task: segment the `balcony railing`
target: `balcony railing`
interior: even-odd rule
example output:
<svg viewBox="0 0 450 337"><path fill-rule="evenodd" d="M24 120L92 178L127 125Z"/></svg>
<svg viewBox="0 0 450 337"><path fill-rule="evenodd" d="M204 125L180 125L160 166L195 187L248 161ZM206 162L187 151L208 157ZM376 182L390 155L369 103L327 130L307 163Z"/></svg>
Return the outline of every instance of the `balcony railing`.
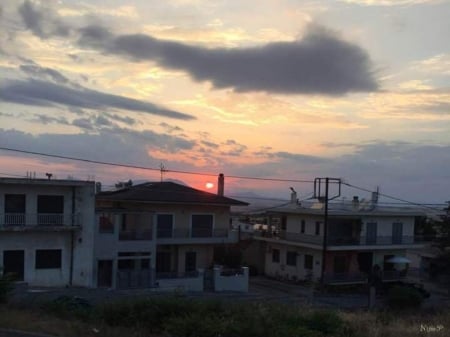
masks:
<svg viewBox="0 0 450 337"><path fill-rule="evenodd" d="M169 229L165 229L157 230L157 238L165 239L170 238L227 238L229 233L228 229L198 229L194 228L191 230L188 228L175 228L171 230Z"/></svg>
<svg viewBox="0 0 450 337"><path fill-rule="evenodd" d="M0 214L0 227L30 226L80 226L79 220L80 218L79 214L62 214L40 213L6 213L4 214Z"/></svg>
<svg viewBox="0 0 450 337"><path fill-rule="evenodd" d="M119 240L123 241L127 241L148 240L152 240L152 231L150 230L142 230L138 231L120 231L119 234Z"/></svg>
<svg viewBox="0 0 450 337"><path fill-rule="evenodd" d="M366 283L368 280L368 275L365 273L359 272L356 272L352 273L328 273L324 275L324 282L327 283Z"/></svg>
<svg viewBox="0 0 450 337"><path fill-rule="evenodd" d="M199 271L195 270L196 271L190 271L182 273L174 272L157 272L156 275L156 279L170 279L189 278L195 278L199 276Z"/></svg>
<svg viewBox="0 0 450 337"><path fill-rule="evenodd" d="M417 244L430 241L430 237L418 236L400 236L402 237L384 236L371 237L359 236L356 237L346 236L339 237L333 236L327 238L327 244L330 246L350 246L354 245L358 246L363 245L400 245ZM264 230L260 231L254 231L255 236L271 238L277 238L282 240L320 245L323 244L323 236L289 232L283 231L267 231Z"/></svg>

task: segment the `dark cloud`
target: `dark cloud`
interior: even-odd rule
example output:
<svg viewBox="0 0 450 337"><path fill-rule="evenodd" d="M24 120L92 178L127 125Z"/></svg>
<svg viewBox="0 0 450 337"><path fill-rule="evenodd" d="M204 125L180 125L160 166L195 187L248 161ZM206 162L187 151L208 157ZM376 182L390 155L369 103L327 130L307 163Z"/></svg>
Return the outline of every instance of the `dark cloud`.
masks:
<svg viewBox="0 0 450 337"><path fill-rule="evenodd" d="M303 39L292 42L271 43L263 46L248 48L232 49L218 48L214 49L192 46L176 42L161 40L142 34L114 36L104 28L92 26L83 30L79 42L82 46L97 48L106 53L125 56L133 60L152 60L167 68L187 71L196 81L209 81L217 88L232 88L237 91L261 91L285 93L315 93L331 95L345 94L349 92L374 91L379 87L372 71L372 66L368 55L362 48L340 39L322 28L311 27Z"/></svg>
<svg viewBox="0 0 450 337"><path fill-rule="evenodd" d="M115 114L106 113L105 115L112 119L126 124L132 126L130 125L134 125L138 123L136 119L126 116L122 116Z"/></svg>
<svg viewBox="0 0 450 337"><path fill-rule="evenodd" d="M159 125L164 128L165 128L167 132L171 133L177 131L183 131L183 129L177 126L173 126L165 122L161 122Z"/></svg>
<svg viewBox="0 0 450 337"><path fill-rule="evenodd" d="M20 65L20 70L29 75L36 78L46 78L51 80L56 83L65 84L69 84L70 80L59 72L55 70L50 68L42 67L36 64L22 64L24 65Z"/></svg>
<svg viewBox="0 0 450 337"><path fill-rule="evenodd" d="M50 8L36 8L31 2L27 0L22 3L23 4L19 6L18 10L27 28L33 32L33 33L41 38L45 39L50 37L55 36L67 37L70 33L70 27L62 22L52 11Z"/></svg>
<svg viewBox="0 0 450 337"><path fill-rule="evenodd" d="M60 105L84 109L93 109L97 110L110 108L124 110L138 111L166 117L184 120L192 120L196 117L176 111L164 108L151 103L122 96L107 94L102 92L81 87L79 88L72 88L40 80L32 79L27 80L10 80L4 81L0 88L0 100L13 103L38 106L51 106Z"/></svg>
<svg viewBox="0 0 450 337"><path fill-rule="evenodd" d="M205 146L212 148L219 148L219 145L210 141L203 140L199 142Z"/></svg>
<svg viewBox="0 0 450 337"><path fill-rule="evenodd" d="M78 30L78 44L83 47L96 49L104 53L123 56L135 61L151 60L166 68L186 71L195 81L210 81L215 88L231 88L239 92L260 91L293 94L314 94L339 95L351 92L364 92L377 90L378 86L369 56L361 47L341 39L334 34L319 26L310 26L303 39L290 42L281 42L246 48L208 48L159 39L144 34L124 35L116 35L103 26L89 25ZM45 15L39 8L32 6L28 1L21 6L21 14L27 27L40 37L47 37L42 28ZM51 22L58 22L58 18L52 17Z"/></svg>

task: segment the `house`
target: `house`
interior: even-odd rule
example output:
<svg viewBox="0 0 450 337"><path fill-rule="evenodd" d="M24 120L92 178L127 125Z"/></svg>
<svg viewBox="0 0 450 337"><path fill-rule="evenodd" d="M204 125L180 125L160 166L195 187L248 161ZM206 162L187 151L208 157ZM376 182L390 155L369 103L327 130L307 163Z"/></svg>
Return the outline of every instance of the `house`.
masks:
<svg viewBox="0 0 450 337"><path fill-rule="evenodd" d="M422 238L415 234L415 219L424 214L416 209L408 208L379 206L376 200L363 201L355 197L352 202L329 203L326 240L324 240L324 203L304 205L298 204L295 197L288 205L272 208L265 213L267 227L256 231L253 237L252 250L254 257L253 262L265 275L292 280L312 280L330 284L366 283L371 275L377 275L384 281L394 281L404 277L408 266L408 260L404 258L407 250L423 247Z"/></svg>
<svg viewBox="0 0 450 337"><path fill-rule="evenodd" d="M120 289L154 287L201 291L209 286L209 282L214 283L214 273L204 274L206 269L213 265L215 248L221 246L238 242L238 231L231 229L230 207L248 204L223 196L224 179L222 174L219 178L218 194L209 193L170 181L144 183L114 191L97 193L96 198L97 225L95 232L95 282L98 287L110 287Z"/></svg>
<svg viewBox="0 0 450 337"><path fill-rule="evenodd" d="M95 214L95 182L71 180L53 180L49 174L49 179L15 178L0 178L0 269L5 274L13 274L17 281L23 281L32 286L78 286L91 287L93 278L93 233Z"/></svg>

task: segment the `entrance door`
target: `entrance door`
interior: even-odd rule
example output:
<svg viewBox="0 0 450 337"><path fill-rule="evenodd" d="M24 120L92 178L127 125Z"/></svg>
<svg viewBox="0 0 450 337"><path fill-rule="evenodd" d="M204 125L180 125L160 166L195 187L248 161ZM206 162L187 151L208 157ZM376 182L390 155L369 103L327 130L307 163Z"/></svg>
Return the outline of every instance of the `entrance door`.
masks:
<svg viewBox="0 0 450 337"><path fill-rule="evenodd" d="M392 243L395 244L401 244L402 242L402 234L403 236L402 229L402 223L393 223L392 232Z"/></svg>
<svg viewBox="0 0 450 337"><path fill-rule="evenodd" d="M370 274L372 270L373 257L373 253L371 252L360 252L362 253L358 253L358 260L359 268L360 272L364 272L365 273Z"/></svg>
<svg viewBox="0 0 450 337"><path fill-rule="evenodd" d="M16 281L24 281L24 250L7 250L3 252L3 272L6 276L6 274L12 274Z"/></svg>
<svg viewBox="0 0 450 337"><path fill-rule="evenodd" d="M367 223L366 240L366 244L370 245L372 244L376 244L377 234L377 223Z"/></svg>
<svg viewBox="0 0 450 337"><path fill-rule="evenodd" d="M112 288L113 266L113 261L111 260L100 260L98 261L97 282L97 286L100 287Z"/></svg>
<svg viewBox="0 0 450 337"><path fill-rule="evenodd" d="M195 272L196 270L196 252L192 251L188 252L186 252L185 257L185 272L189 273L190 272Z"/></svg>

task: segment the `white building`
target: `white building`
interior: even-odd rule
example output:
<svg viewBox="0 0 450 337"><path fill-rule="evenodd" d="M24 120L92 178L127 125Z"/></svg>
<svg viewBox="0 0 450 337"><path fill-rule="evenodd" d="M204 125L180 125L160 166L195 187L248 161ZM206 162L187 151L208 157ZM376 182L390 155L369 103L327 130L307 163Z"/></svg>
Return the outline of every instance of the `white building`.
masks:
<svg viewBox="0 0 450 337"><path fill-rule="evenodd" d="M360 203L356 197L352 203L339 203L330 205L328 216L327 238L324 246L324 213L323 204L317 204L312 207L307 207L294 203L281 207L273 208L266 213L268 226L266 230L255 231L253 253L259 256L254 261L264 273L269 276L293 280L319 280L323 277L324 283L365 283L373 272L378 269L384 281L398 280L404 276L405 265L389 263L392 257L406 256L406 250L424 247L422 239L415 234L415 218L424 214L416 209L393 207L383 207L371 202Z"/></svg>
<svg viewBox="0 0 450 337"><path fill-rule="evenodd" d="M32 286L78 286L91 287L93 283L93 257L94 237L93 233L95 216L95 187L93 182L70 180L59 180L20 178L0 178L0 269L4 273L12 273L18 281L23 281Z"/></svg>

